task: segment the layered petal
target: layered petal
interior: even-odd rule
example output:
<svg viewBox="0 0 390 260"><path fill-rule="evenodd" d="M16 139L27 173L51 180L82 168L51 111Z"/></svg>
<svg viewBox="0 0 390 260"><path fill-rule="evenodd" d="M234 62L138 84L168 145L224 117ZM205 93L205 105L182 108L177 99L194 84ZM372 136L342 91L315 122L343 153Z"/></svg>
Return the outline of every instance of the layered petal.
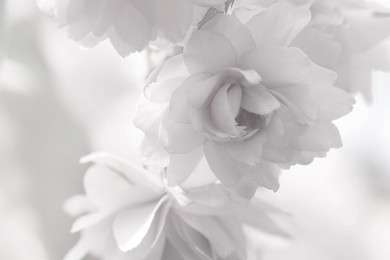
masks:
<svg viewBox="0 0 390 260"><path fill-rule="evenodd" d="M240 57L247 52L257 47L252 36L250 32L245 25L240 22L236 17L228 15L218 14L209 22L201 30L211 31L222 35L230 41L233 46L238 57Z"/></svg>
<svg viewBox="0 0 390 260"><path fill-rule="evenodd" d="M256 43L257 47L273 46L288 47L290 44L300 32L309 22L311 17L309 8L301 7L283 1L279 1L255 16L247 23L247 27L251 33Z"/></svg>
<svg viewBox="0 0 390 260"><path fill-rule="evenodd" d="M243 173L242 172L243 170L233 161L231 156L219 145L215 142L211 141L207 141L204 146L205 151L205 155L210 166L210 167L219 180L223 183L228 186L233 186L239 182L242 177Z"/></svg>
<svg viewBox="0 0 390 260"><path fill-rule="evenodd" d="M309 59L300 49L296 48L272 47L266 48L256 49L248 53L241 58L239 65L242 69L253 69L262 76L263 84L269 88L276 88L301 83L307 79L312 64Z"/></svg>
<svg viewBox="0 0 390 260"><path fill-rule="evenodd" d="M204 143L205 137L199 132L193 128L191 124L181 123L177 123L170 119L169 113L167 113L162 121L163 123L159 134L163 145L167 151L173 154L180 154L187 153L195 149L200 146Z"/></svg>
<svg viewBox="0 0 390 260"><path fill-rule="evenodd" d="M184 56L185 62L189 70L192 74L204 72L214 74L223 71L227 67L233 67L236 65L238 57L233 45L225 36L213 32L209 30L210 31L194 31L184 50Z"/></svg>
<svg viewBox="0 0 390 260"><path fill-rule="evenodd" d="M125 252L134 250L140 247L141 243L145 242L148 236L153 240L149 242L145 251L141 253L141 256L145 254L150 246L154 246L156 242L161 234L169 207L169 205L164 205L167 201L169 197L163 197L158 201L154 201L147 203L149 204L138 205L132 208L127 209L117 214L113 226L113 230L115 238L121 251ZM156 217L159 212L160 221L156 220Z"/></svg>
<svg viewBox="0 0 390 260"><path fill-rule="evenodd" d="M262 115L267 115L277 109L280 105L278 100L271 94L267 90L263 85L256 86L245 88L243 90L242 105L241 103L242 108L252 113Z"/></svg>
<svg viewBox="0 0 390 260"><path fill-rule="evenodd" d="M176 154L170 156L170 161L169 165L167 169L167 178L169 185L175 186L184 182L193 172L198 165L203 156L203 148L199 148L187 154Z"/></svg>
<svg viewBox="0 0 390 260"><path fill-rule="evenodd" d="M135 51L141 51L146 48L149 44L157 39L166 40L173 43L180 43L186 36L189 30L203 18L195 16L195 9L200 9L217 8L223 11L224 1L214 1L211 3L204 1L200 2L193 0L150 0L146 1L136 0L57 0L50 3L39 1L41 8L54 14L61 25L67 27L69 36L83 45L87 47L92 47L104 40L108 39L121 56L126 56Z"/></svg>
<svg viewBox="0 0 390 260"><path fill-rule="evenodd" d="M159 112L162 114L158 138L171 158L168 170L170 182L176 184L184 183L182 187L194 187L188 182L194 180L200 164L205 161L200 158L204 152L206 163L217 179L227 186L229 190L246 198L252 197L258 187L263 187L276 191L279 187L279 170L298 163L306 164L316 157L324 156L331 148L340 146L335 133L330 126L332 121L350 112L354 102L350 95L334 87L337 76L335 72L313 63L298 43L303 42L309 29L311 1L288 2L278 1L255 3L261 6L248 23L244 24L233 15L215 14L190 36L181 57L189 74L180 79L181 85L160 83L156 76L161 99L169 103L169 109ZM162 82L171 83L172 78L166 77L170 73L164 73ZM327 133L323 143L319 142L321 135ZM215 182L211 177L203 185ZM331 26L337 25L339 20Z"/></svg>
<svg viewBox="0 0 390 260"><path fill-rule="evenodd" d="M88 255L96 256L102 259L125 260L130 259L155 260L168 258L172 259L210 259L227 260L232 259L245 260L247 255L243 225L249 224L262 229L252 218L242 218L242 214L238 214L235 210L239 208L242 203L221 185L212 185L207 188L192 188L186 192L179 187L171 187L165 186L165 181L151 176L148 177L149 173L135 167L129 168L131 164L112 156L91 156L91 160L96 162L96 167L103 163L110 169L116 169L117 171L97 173L90 171L88 179L90 180L88 185L95 183L99 186L110 187L109 191L114 194L111 203L126 202L119 207L102 205L98 205L96 209L92 208L89 216L98 215L102 212L110 212L103 217L90 221L85 221L86 225L80 227L82 234L81 238L73 249L66 256L66 260L79 260ZM117 185L118 180L116 175L129 176L134 182L124 182L132 192L128 194L123 193L122 187ZM145 196L138 186L152 193L153 187L164 186L164 191L160 194L145 200ZM107 183L102 185L102 175ZM109 174L116 177L109 178ZM268 219L265 215L260 217ZM98 180L93 180L94 176ZM151 182L145 185L147 181Z"/></svg>

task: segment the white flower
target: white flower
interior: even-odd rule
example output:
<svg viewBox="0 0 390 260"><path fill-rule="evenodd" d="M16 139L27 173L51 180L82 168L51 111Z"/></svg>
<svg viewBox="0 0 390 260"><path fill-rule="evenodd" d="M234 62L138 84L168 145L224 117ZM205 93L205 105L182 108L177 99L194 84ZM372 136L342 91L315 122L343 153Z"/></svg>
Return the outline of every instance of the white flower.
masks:
<svg viewBox="0 0 390 260"><path fill-rule="evenodd" d="M53 10L56 17L62 26L67 26L70 38L80 42L84 45L88 46L92 46L107 38L121 56L125 56L133 52L142 50L147 47L150 41L154 41L158 38L164 39L174 43L178 43L184 38L198 11L196 6L200 6L204 8L208 8L212 7L220 9L225 6L225 0L201 1L203 0L38 0L39 7L44 10Z"/></svg>
<svg viewBox="0 0 390 260"><path fill-rule="evenodd" d="M251 205L241 204L235 199L221 186L207 187L200 190L184 191L178 187L172 188L163 184L160 179L143 169L109 155L94 155L84 160L96 163L86 173L84 185L87 195L73 199L71 209L74 213L86 213L74 223L73 232L82 231L81 238L75 247L66 255L66 260L78 260L89 254L99 257L103 260L146 259L154 260L177 259L214 259L218 260L229 259L246 260L247 251L245 235L243 229L243 225L254 227L258 230L279 235L285 235L284 231L271 220L267 211L268 206L258 201Z"/></svg>
<svg viewBox="0 0 390 260"><path fill-rule="evenodd" d="M361 0L340 0L336 1L316 0L311 7L313 17L311 23L302 32L298 37L294 45L302 48L309 56L313 61L320 65L338 72L338 79L335 84L351 93L360 92L365 96L367 100L371 100L372 92L372 70L377 69L390 70L390 65L386 56L384 47L380 45L390 34L390 13L379 15L375 15L365 2Z"/></svg>
<svg viewBox="0 0 390 260"><path fill-rule="evenodd" d="M348 113L352 108L353 98L343 91L333 86L336 77L335 73L313 63L299 48L288 47L310 20L310 13L307 8L285 3L276 3L255 16L248 23L243 24L234 16L218 15L200 30L194 32L182 54L167 60L160 70L156 83L150 85L149 103L140 103L135 122L146 134L143 150L147 152L165 150L171 155L168 167L168 179L172 185L180 184L190 175L204 154L210 167L218 179L227 186L233 188L246 197L251 197L259 185L274 190L278 189L279 168L287 168L293 164L308 164L316 157L324 156L330 148L342 146L337 128L330 122Z"/></svg>
<svg viewBox="0 0 390 260"><path fill-rule="evenodd" d="M298 36L292 45L301 48L310 58L314 62L319 65L332 70L338 74L338 78L335 85L351 93L361 92L367 100L371 101L372 97L372 70L379 70L390 71L390 65L388 57L383 54L387 52L384 41L390 34L390 13L388 9L379 7L373 8L369 1L359 0L243 0L236 3L233 8L233 12L243 19L248 19L260 10L276 2L290 2L301 6L305 6L310 8L312 16L311 20Z"/></svg>

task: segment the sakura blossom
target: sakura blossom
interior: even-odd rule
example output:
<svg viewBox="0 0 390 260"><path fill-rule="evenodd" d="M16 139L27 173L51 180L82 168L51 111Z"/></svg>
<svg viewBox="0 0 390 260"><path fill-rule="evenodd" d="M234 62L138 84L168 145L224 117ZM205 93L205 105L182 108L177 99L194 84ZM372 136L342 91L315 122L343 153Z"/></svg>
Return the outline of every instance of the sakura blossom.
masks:
<svg viewBox="0 0 390 260"><path fill-rule="evenodd" d="M69 37L88 47L93 46L107 38L121 56L126 56L137 51L141 51L147 47L151 41L162 39L174 43L180 43L185 37L189 28L201 20L201 14L205 13L208 8L224 9L226 0L202 1L198 0L100 0L42 0L37 1L43 10L54 13L61 26L67 26Z"/></svg>
<svg viewBox="0 0 390 260"><path fill-rule="evenodd" d="M335 85L351 93L361 92L369 102L372 100L372 74L374 70L384 70L389 71L390 67L388 61L385 48L383 44L384 40L390 36L390 14L386 9L374 10L366 1L322 1L318 0L313 2L311 8L313 17L310 23L297 39L294 45L302 48L309 56L313 61L320 65L333 70L339 75Z"/></svg>
<svg viewBox="0 0 390 260"><path fill-rule="evenodd" d="M287 236L284 230L270 219L272 214L282 214L282 211L278 211L259 200L251 205L244 205L234 198L222 187L211 187L200 190L183 190L178 187L172 188L164 184L162 179L146 170L117 157L107 154L95 154L87 157L82 161L95 163L85 175L84 183L86 194L75 197L67 204L68 211L73 214L82 214L74 224L72 232L83 231L78 243L68 254L65 259L70 260L81 259L87 255L97 256L101 259L215 259L247 259L247 251L246 240L243 226L250 226L258 230L281 236Z"/></svg>
<svg viewBox="0 0 390 260"><path fill-rule="evenodd" d="M312 62L301 49L290 45L310 21L310 12L308 8L281 2L272 5L253 17L250 21L244 24L233 15L218 15L200 30L194 31L182 53L166 61L162 66L155 82L149 85L148 101L141 102L135 122L146 134L144 145L156 148L144 148L145 151L152 150L164 157L164 151L171 155L168 170L168 179L172 185L178 185L187 179L203 156L219 181L246 197L252 197L258 185L276 191L279 186L278 177L280 170L296 164L309 164L314 158L325 156L329 149L340 147L342 143L337 129L332 121L345 115L351 111L354 100L350 95L334 86L337 77L336 73Z"/></svg>
<svg viewBox="0 0 390 260"><path fill-rule="evenodd" d="M352 94L359 93L363 94L367 101L372 101L373 70L390 71L390 67L385 43L390 35L390 10L374 2L361 0L341 0L337 1L329 0L294 0L268 1L260 0L248 1L244 0L235 3L233 10L241 19L247 19L273 3L280 2L290 2L299 6L309 7L311 14L310 21L291 44L302 49L314 63L337 72L338 78L334 84Z"/></svg>

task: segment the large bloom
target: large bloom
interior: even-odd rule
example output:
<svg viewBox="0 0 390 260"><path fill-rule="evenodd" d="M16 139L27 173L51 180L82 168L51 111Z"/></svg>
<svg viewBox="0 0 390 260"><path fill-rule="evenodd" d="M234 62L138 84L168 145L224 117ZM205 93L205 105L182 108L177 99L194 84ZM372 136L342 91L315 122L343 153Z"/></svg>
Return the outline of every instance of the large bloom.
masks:
<svg viewBox="0 0 390 260"><path fill-rule="evenodd" d="M225 6L225 0L214 0L210 1L198 0L38 0L38 4L45 10L52 10L61 24L68 27L69 37L87 46L92 46L103 40L108 39L120 55L125 56L133 52L143 50L151 41L161 38L176 43L183 39L199 11L197 8L207 8L211 7L221 9Z"/></svg>
<svg viewBox="0 0 390 260"><path fill-rule="evenodd" d="M228 193L224 188L219 186L187 191L166 186L161 179L147 171L110 155L99 154L88 157L83 161L90 161L96 164L89 169L85 177L85 183L86 196L75 197L68 207L74 213L86 213L75 222L73 228L73 232L82 230L82 236L77 244L68 254L65 259L70 260L82 259L87 254L110 260L139 259L157 260L162 259L188 259L243 260L247 259L246 241L243 227L246 226L277 235L285 235L284 231L271 220L269 210L277 211L261 201L254 201L251 205L241 204Z"/></svg>
<svg viewBox="0 0 390 260"><path fill-rule="evenodd" d="M310 11L304 7L300 7L287 3L275 3L255 16L246 24L241 23L236 17L227 15L218 15L200 30L194 32L182 54L167 60L160 69L156 83L150 85L149 102L142 101L135 122L146 134L143 151L148 155L156 156L149 151L167 151L170 155L168 169L168 179L172 185L182 183L191 174L203 155L217 178L223 183L248 197L252 196L259 185L276 191L279 185L278 180L279 169L293 165L310 163L315 157L324 156L330 148L342 146L337 128L330 122L348 113L351 109L354 102L353 98L345 92L333 86L336 77L335 73L313 63L302 50L289 46L310 20Z"/></svg>

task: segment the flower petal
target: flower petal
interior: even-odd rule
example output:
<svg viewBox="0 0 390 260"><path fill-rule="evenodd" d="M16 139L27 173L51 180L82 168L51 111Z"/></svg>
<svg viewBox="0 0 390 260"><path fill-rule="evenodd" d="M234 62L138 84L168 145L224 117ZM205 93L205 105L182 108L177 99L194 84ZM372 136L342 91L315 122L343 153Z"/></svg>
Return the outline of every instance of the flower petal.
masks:
<svg viewBox="0 0 390 260"><path fill-rule="evenodd" d="M254 165L261 159L262 151L262 147L266 137L263 133L259 132L253 136L244 140L238 142L234 141L228 142L224 142L219 144L230 156L236 160L243 162L247 164Z"/></svg>
<svg viewBox="0 0 390 260"><path fill-rule="evenodd" d="M73 233L81 231L91 227L103 221L108 218L113 213L128 207L145 203L155 200L163 195L163 189L156 193L152 190L146 189L142 186L135 186L127 189L123 191L118 193L107 202L104 206L100 207L98 211L85 215L77 219L72 226L71 232Z"/></svg>
<svg viewBox="0 0 390 260"><path fill-rule="evenodd" d="M260 115L267 115L280 107L280 103L273 95L269 93L265 87L261 85L256 85L258 86L254 86L243 88L243 97L241 107L246 110L252 113Z"/></svg>
<svg viewBox="0 0 390 260"><path fill-rule="evenodd" d="M286 47L290 45L290 44L299 33L308 23L311 17L310 10L305 7L301 7L285 2L278 2L267 8L259 14L253 17L247 24L247 26L256 42L257 47L268 46L277 46Z"/></svg>
<svg viewBox="0 0 390 260"><path fill-rule="evenodd" d="M172 93L169 108L169 116L174 122L187 124L190 123L190 119L188 114L188 110L189 102L186 93L186 89L185 87L181 87L177 89Z"/></svg>
<svg viewBox="0 0 390 260"><path fill-rule="evenodd" d="M264 204L260 202L258 198L254 198L250 205L234 204L234 210L237 214L240 220L244 223L251 226L263 231L276 235L287 238L291 237L282 227L277 224L268 213L268 208L266 209ZM276 214L280 215L281 214L285 215L287 214L279 210Z"/></svg>
<svg viewBox="0 0 390 260"><path fill-rule="evenodd" d="M167 169L167 174L168 184L171 186L175 186L180 184L186 180L193 172L198 165L200 161L203 156L203 148L199 148L187 154L175 154L170 156L170 161L169 165Z"/></svg>
<svg viewBox="0 0 390 260"><path fill-rule="evenodd" d="M217 91L211 103L210 108L210 113L212 120L213 124L220 130L224 132L228 133L232 135L238 135L240 130L236 127L237 123L235 119L238 113L242 96L242 90L240 86L236 86L232 87L229 85L225 85Z"/></svg>
<svg viewBox="0 0 390 260"><path fill-rule="evenodd" d="M163 210L165 206L163 205L168 202L168 197L166 196L157 201L151 202L149 204L145 204L132 207L117 214L114 222L113 229L115 238L121 251L126 252L131 251L137 248L143 241L152 227L152 225L155 220L156 215L159 210ZM157 236L161 233L165 220L165 215L160 216L160 220L153 224L158 226ZM151 244L146 246L146 250L154 245ZM159 239L156 236L154 239Z"/></svg>
<svg viewBox="0 0 390 260"><path fill-rule="evenodd" d="M111 236L112 232L111 223L112 219L106 219L101 224L93 226L84 231L81 235L79 240L75 246L65 257L66 260L79 260L84 259L85 255L103 252L106 253L110 253L113 251L117 251L116 246Z"/></svg>
<svg viewBox="0 0 390 260"><path fill-rule="evenodd" d="M80 260L87 256L89 250L84 244L83 238L80 238L76 245L71 248L67 253L64 258L64 260Z"/></svg>
<svg viewBox="0 0 390 260"><path fill-rule="evenodd" d="M155 102L169 102L172 94L175 90L181 86L190 75L188 71L184 62L183 55L180 54L169 58L166 60L149 75L148 82L148 86L145 90L145 95L151 100Z"/></svg>
<svg viewBox="0 0 390 260"><path fill-rule="evenodd" d="M169 155L165 149L162 145L161 141L159 138L159 131L162 118L162 114L159 119L155 121L147 132L145 132L145 136L142 141L140 149L142 158L146 163L148 165L154 165L164 169L168 165L169 161Z"/></svg>
<svg viewBox="0 0 390 260"><path fill-rule="evenodd" d="M262 161L260 162L259 162L253 167L249 178L254 181L260 186L274 191L275 193L279 188L279 181L280 169L277 165L263 161Z"/></svg>
<svg viewBox="0 0 390 260"><path fill-rule="evenodd" d="M185 190L192 190L207 186L214 185L218 180L210 168L206 158L203 156L197 167L194 171L194 173L189 176L180 186Z"/></svg>
<svg viewBox="0 0 390 260"><path fill-rule="evenodd" d="M258 186L258 184L253 181L249 180L249 179L244 177L244 178L241 179L239 183L236 184L233 188L234 191L240 196L245 199L250 200L251 200L256 193Z"/></svg>
<svg viewBox="0 0 390 260"><path fill-rule="evenodd" d="M304 135L299 138L299 141L295 142L295 146L301 149L306 151L321 152L327 152L331 148L340 148L342 145L341 137L337 128L333 123L327 122L323 122L325 123L312 124L308 130Z"/></svg>
<svg viewBox="0 0 390 260"><path fill-rule="evenodd" d="M335 87L331 87L325 88L326 87L316 90L316 94L313 98L313 100L320 108L318 116L317 121L322 121L322 122L334 120L339 118L347 114L352 111L355 101L353 97L349 94L341 89Z"/></svg>
<svg viewBox="0 0 390 260"><path fill-rule="evenodd" d="M209 240L210 243L220 257L224 258L235 252L236 248L236 243L235 239L228 231L229 227L225 226L222 222L217 219L206 216L194 216L193 214L189 214L181 213L182 219L192 228L196 230Z"/></svg>
<svg viewBox="0 0 390 260"><path fill-rule="evenodd" d="M228 67L234 67L237 62L237 55L231 42L225 37L219 34L208 31L194 31L183 53L185 62L189 70L193 74L202 72L215 73L220 72Z"/></svg>
<svg viewBox="0 0 390 260"><path fill-rule="evenodd" d="M227 152L219 145L215 142L211 141L207 141L204 146L204 149L207 160L213 172L221 182L228 186L233 186L239 182L242 176L241 169L236 166L238 166Z"/></svg>
<svg viewBox="0 0 390 260"><path fill-rule="evenodd" d="M191 124L179 123L174 122L170 117L169 113L165 113L165 115L162 121L162 126L159 134L163 145L169 153L174 154L184 154L194 150L198 147L203 144L205 138L203 134L194 129Z"/></svg>
<svg viewBox="0 0 390 260"><path fill-rule="evenodd" d="M203 27L202 30L212 31L222 35L229 39L234 47L238 57L240 57L245 53L256 48L256 45L253 39L251 34L245 25L242 24L236 17L231 15L217 14L214 18Z"/></svg>
<svg viewBox="0 0 390 260"><path fill-rule="evenodd" d="M212 75L208 73L200 73L192 75L186 82L184 82L183 86L186 90L187 97L191 105L197 109L200 109L208 106L212 98L221 86L225 78L225 74Z"/></svg>
<svg viewBox="0 0 390 260"><path fill-rule="evenodd" d="M296 48L271 47L267 48L257 49L244 55L240 61L240 68L245 69L253 69L257 71L262 78L264 86L268 88L276 88L300 83L307 79L312 63L309 59L300 49Z"/></svg>
<svg viewBox="0 0 390 260"><path fill-rule="evenodd" d="M126 1L122 0L116 0L112 1L99 1L100 5L98 8L100 10L98 19L92 31L94 35L98 37L103 36L112 25L113 22L116 18L118 14L118 10L123 10L124 6L127 4ZM80 1L75 1L78 2ZM95 4L96 6L96 1Z"/></svg>
<svg viewBox="0 0 390 260"><path fill-rule="evenodd" d="M152 126L160 119L161 115L161 114L168 106L168 104L163 103L159 103L153 102L144 95L141 94L138 101L136 109L136 112L133 121L135 126L140 129L144 132L147 133L151 130Z"/></svg>
<svg viewBox="0 0 390 260"><path fill-rule="evenodd" d="M156 27L160 29L165 38L172 42L177 42L183 39L186 34L188 29L191 25L193 13L193 8L192 4L190 0L160 0L156 1L153 1L155 8L154 17L154 22Z"/></svg>
<svg viewBox="0 0 390 260"><path fill-rule="evenodd" d="M148 21L145 17L138 9L131 5L127 3L123 8L117 16L113 23L112 27L119 37L125 44L129 46L131 50L140 51L146 47L151 37L151 26ZM111 42L121 56L126 56L131 53L126 51L121 49L117 42L110 38Z"/></svg>
<svg viewBox="0 0 390 260"><path fill-rule="evenodd" d="M88 169L84 177L84 185L87 197L94 205L98 207L105 206L107 202L111 200L115 195L122 191L127 189L131 184L128 180L119 174L112 170L109 166L101 165L94 165Z"/></svg>
<svg viewBox="0 0 390 260"><path fill-rule="evenodd" d="M203 246L205 238L199 240L199 235L196 239L189 233L193 233L195 230L189 228L187 224L183 222L181 218L176 214L171 214L167 221L168 221L167 227L168 245L167 249L164 253L164 259L180 260L189 259L200 260L205 259L201 256L199 256L200 251L203 253L207 250L203 250L200 248L196 249L199 245Z"/></svg>
<svg viewBox="0 0 390 260"><path fill-rule="evenodd" d="M297 37L293 42L291 46L297 47L303 50L310 58L313 62L319 65L329 68L335 67L338 62L340 58L342 46L340 42L330 35L322 31L310 28L305 28Z"/></svg>
<svg viewBox="0 0 390 260"><path fill-rule="evenodd" d="M82 163L93 162L93 163L103 165L109 169L112 174L116 175L120 175L125 178L128 182L130 186L143 186L144 188L148 188L152 191L160 192L162 186L156 177L149 172L143 168L135 164L133 164L119 157L106 153L94 153L82 158L81 161Z"/></svg>
<svg viewBox="0 0 390 260"><path fill-rule="evenodd" d="M340 31L339 35L348 45L353 52L364 52L368 50L376 45L385 39L390 36L390 17L375 17L370 13L366 14L358 13L347 15L346 19L349 26Z"/></svg>
<svg viewBox="0 0 390 260"><path fill-rule="evenodd" d="M194 188L190 190L186 191L186 196L197 204L201 204L207 206L215 208L221 208L229 204L231 200L230 195L226 188L220 184L221 185L210 185L198 188ZM189 205L192 206L194 205Z"/></svg>

